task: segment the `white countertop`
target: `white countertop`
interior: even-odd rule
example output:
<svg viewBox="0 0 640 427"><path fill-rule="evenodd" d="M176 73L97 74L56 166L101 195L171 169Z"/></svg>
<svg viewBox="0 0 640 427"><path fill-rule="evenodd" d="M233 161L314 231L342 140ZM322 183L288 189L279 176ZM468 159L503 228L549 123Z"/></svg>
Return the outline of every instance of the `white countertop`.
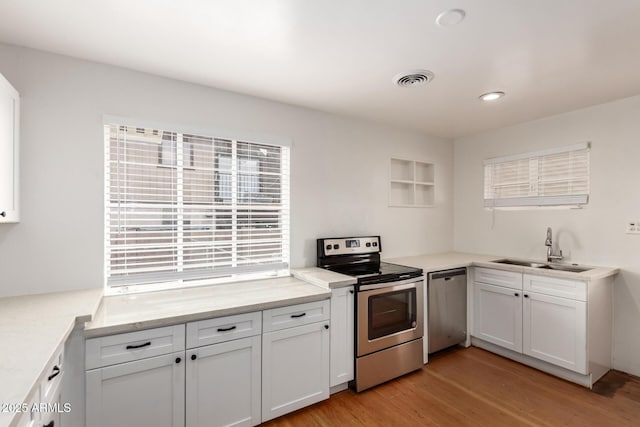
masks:
<svg viewBox="0 0 640 427"><path fill-rule="evenodd" d="M330 298L331 294L328 290L302 281L293 277L277 278L243 282L128 295L105 297L93 320L86 325L85 336L90 337L120 333L210 318L263 310L278 307Z"/></svg>
<svg viewBox="0 0 640 427"><path fill-rule="evenodd" d="M66 340L72 331L77 321L83 322L90 319L97 309L102 296L102 288L87 290L0 298L0 341L2 348L0 355L0 403L11 404L26 403L28 398L45 375L44 371L53 358L56 351ZM0 427L9 426L13 419L17 417L15 413L0 413Z"/></svg>
<svg viewBox="0 0 640 427"><path fill-rule="evenodd" d="M579 273L556 270L552 270L496 263L490 261L507 258L504 256L454 252L442 253L385 259L384 261L423 269L425 274L432 272L457 268L476 266L521 272L553 277L575 279L589 281L603 278L614 275L620 271L616 268L602 267L594 267L590 270ZM353 277L329 271L325 269L314 267L291 270L294 276L313 284L330 289L353 285L357 281ZM538 261L542 264L546 261Z"/></svg>

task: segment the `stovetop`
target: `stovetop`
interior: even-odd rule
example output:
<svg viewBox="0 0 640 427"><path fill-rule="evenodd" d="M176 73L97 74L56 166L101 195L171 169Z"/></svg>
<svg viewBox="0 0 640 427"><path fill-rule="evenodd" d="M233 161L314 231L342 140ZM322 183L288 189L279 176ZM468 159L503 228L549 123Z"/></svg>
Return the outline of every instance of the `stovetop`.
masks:
<svg viewBox="0 0 640 427"><path fill-rule="evenodd" d="M381 243L379 236L370 236L368 237L359 237L318 239L317 244L318 250L317 265L328 270L358 278L358 284L382 283L402 280L422 276L422 269L390 263L380 261Z"/></svg>

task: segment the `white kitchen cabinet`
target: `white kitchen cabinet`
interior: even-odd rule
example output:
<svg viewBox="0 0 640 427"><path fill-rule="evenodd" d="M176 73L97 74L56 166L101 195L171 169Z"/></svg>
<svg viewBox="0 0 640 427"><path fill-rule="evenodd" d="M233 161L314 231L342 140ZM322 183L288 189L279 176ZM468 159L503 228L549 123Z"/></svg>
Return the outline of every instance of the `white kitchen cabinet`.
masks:
<svg viewBox="0 0 640 427"><path fill-rule="evenodd" d="M587 323L586 312L586 302L529 292L525 291L523 302L523 353L536 358L570 370L585 374L589 373L586 361L586 327Z"/></svg>
<svg viewBox="0 0 640 427"><path fill-rule="evenodd" d="M477 267L474 272L472 344L511 358L580 384L590 387L611 368L612 294L613 277L587 281Z"/></svg>
<svg viewBox="0 0 640 427"><path fill-rule="evenodd" d="M20 101L19 94L7 80L0 74L0 223L14 223L19 221L19 131Z"/></svg>
<svg viewBox="0 0 640 427"><path fill-rule="evenodd" d="M475 282L474 287L474 336L484 340L516 352L522 352L522 304L521 299L522 291L515 289Z"/></svg>
<svg viewBox="0 0 640 427"><path fill-rule="evenodd" d="M330 317L331 322L330 343L330 387L335 387L350 382L354 377L354 286L332 289Z"/></svg>
<svg viewBox="0 0 640 427"><path fill-rule="evenodd" d="M321 321L263 333L262 375L262 421L266 421L328 398L329 394L330 361L329 354L329 321L328 310L322 310L327 314L321 317ZM328 306L328 300L317 303L288 307L293 319L302 319L301 314L306 312L317 313L317 307ZM264 330L271 328L265 320L283 315L282 309L278 309L274 317L268 310L264 312Z"/></svg>
<svg viewBox="0 0 640 427"><path fill-rule="evenodd" d="M241 426L253 426L261 423L261 335L254 336L187 350L186 377L186 427Z"/></svg>
<svg viewBox="0 0 640 427"><path fill-rule="evenodd" d="M167 354L90 370L86 374L86 426L91 427L128 427L151 426L184 427L185 415L184 409L185 405L185 352Z"/></svg>

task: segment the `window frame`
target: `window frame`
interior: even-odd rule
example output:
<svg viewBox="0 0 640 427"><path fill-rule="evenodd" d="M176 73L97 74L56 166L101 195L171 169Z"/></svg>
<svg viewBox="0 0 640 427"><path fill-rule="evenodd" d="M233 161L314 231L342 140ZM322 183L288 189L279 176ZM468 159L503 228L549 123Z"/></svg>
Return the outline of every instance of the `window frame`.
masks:
<svg viewBox="0 0 640 427"><path fill-rule="evenodd" d="M103 166L105 175L104 180L104 235L103 239L104 255L104 282L103 286L105 295L113 295L185 288L278 277L285 277L290 275L290 200L291 194L290 189L291 151L292 143L290 139L281 136L212 128L198 128L141 119L136 119L105 115L103 119L104 141L104 153ZM109 235L110 231L107 217L111 204L109 193L110 182L107 176L110 150L108 142L110 133L108 126L119 126L140 127L163 130L181 134L208 136L215 139L224 139L240 143L278 146L285 149L286 158L281 161L286 161L285 170L281 176L283 181L281 185L280 204L286 210L282 232L283 258L283 268L275 270L252 272L249 266L243 273L232 273L219 277L211 277L199 279L191 279L187 276L177 280L138 284L122 284L114 285L108 281L109 258ZM163 164L161 154L161 144L158 153L158 168L177 168L177 165ZM214 177L214 186L216 190L212 198L212 206L221 203L217 198L218 178ZM188 163L182 166L183 170L190 170L193 166L193 158L194 152L192 148ZM225 210L229 207L222 204L214 210Z"/></svg>

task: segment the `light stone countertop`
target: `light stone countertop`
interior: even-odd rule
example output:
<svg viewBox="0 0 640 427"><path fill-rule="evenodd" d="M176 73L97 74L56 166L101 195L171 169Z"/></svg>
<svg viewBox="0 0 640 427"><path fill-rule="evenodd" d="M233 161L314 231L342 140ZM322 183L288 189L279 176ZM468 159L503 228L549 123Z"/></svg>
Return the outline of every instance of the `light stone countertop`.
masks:
<svg viewBox="0 0 640 427"><path fill-rule="evenodd" d="M514 265L496 263L491 261L507 258L512 259L523 259L515 257L498 256L453 252L424 255L390 259L384 261L416 267L422 268L425 273L462 267L476 266L538 275L543 276L589 281L601 279L617 274L620 269L607 267L588 266L592 269L580 273L557 270L544 269ZM525 260L544 263L544 260ZM556 262L556 264L564 264L571 265L571 263L562 263Z"/></svg>
<svg viewBox="0 0 640 427"><path fill-rule="evenodd" d="M46 375L44 371L52 360L56 351L67 339L77 322L88 321L98 308L102 295L102 288L84 290L0 298L0 341L2 348L0 355L0 404L16 404L27 403L27 399L34 393L41 380ZM6 427L17 421L19 414L1 412L0 417L0 427Z"/></svg>
<svg viewBox="0 0 640 427"><path fill-rule="evenodd" d="M338 273L325 269L317 267L310 267L291 270L291 273L294 277L324 288L331 289L350 286L356 283L357 279L351 276Z"/></svg>
<svg viewBox="0 0 640 427"><path fill-rule="evenodd" d="M302 281L293 277L277 278L217 285L117 296L105 296L101 305L93 320L86 325L85 334L87 338L127 332L182 323L216 317L238 314L315 301L330 298L331 294L329 290Z"/></svg>

